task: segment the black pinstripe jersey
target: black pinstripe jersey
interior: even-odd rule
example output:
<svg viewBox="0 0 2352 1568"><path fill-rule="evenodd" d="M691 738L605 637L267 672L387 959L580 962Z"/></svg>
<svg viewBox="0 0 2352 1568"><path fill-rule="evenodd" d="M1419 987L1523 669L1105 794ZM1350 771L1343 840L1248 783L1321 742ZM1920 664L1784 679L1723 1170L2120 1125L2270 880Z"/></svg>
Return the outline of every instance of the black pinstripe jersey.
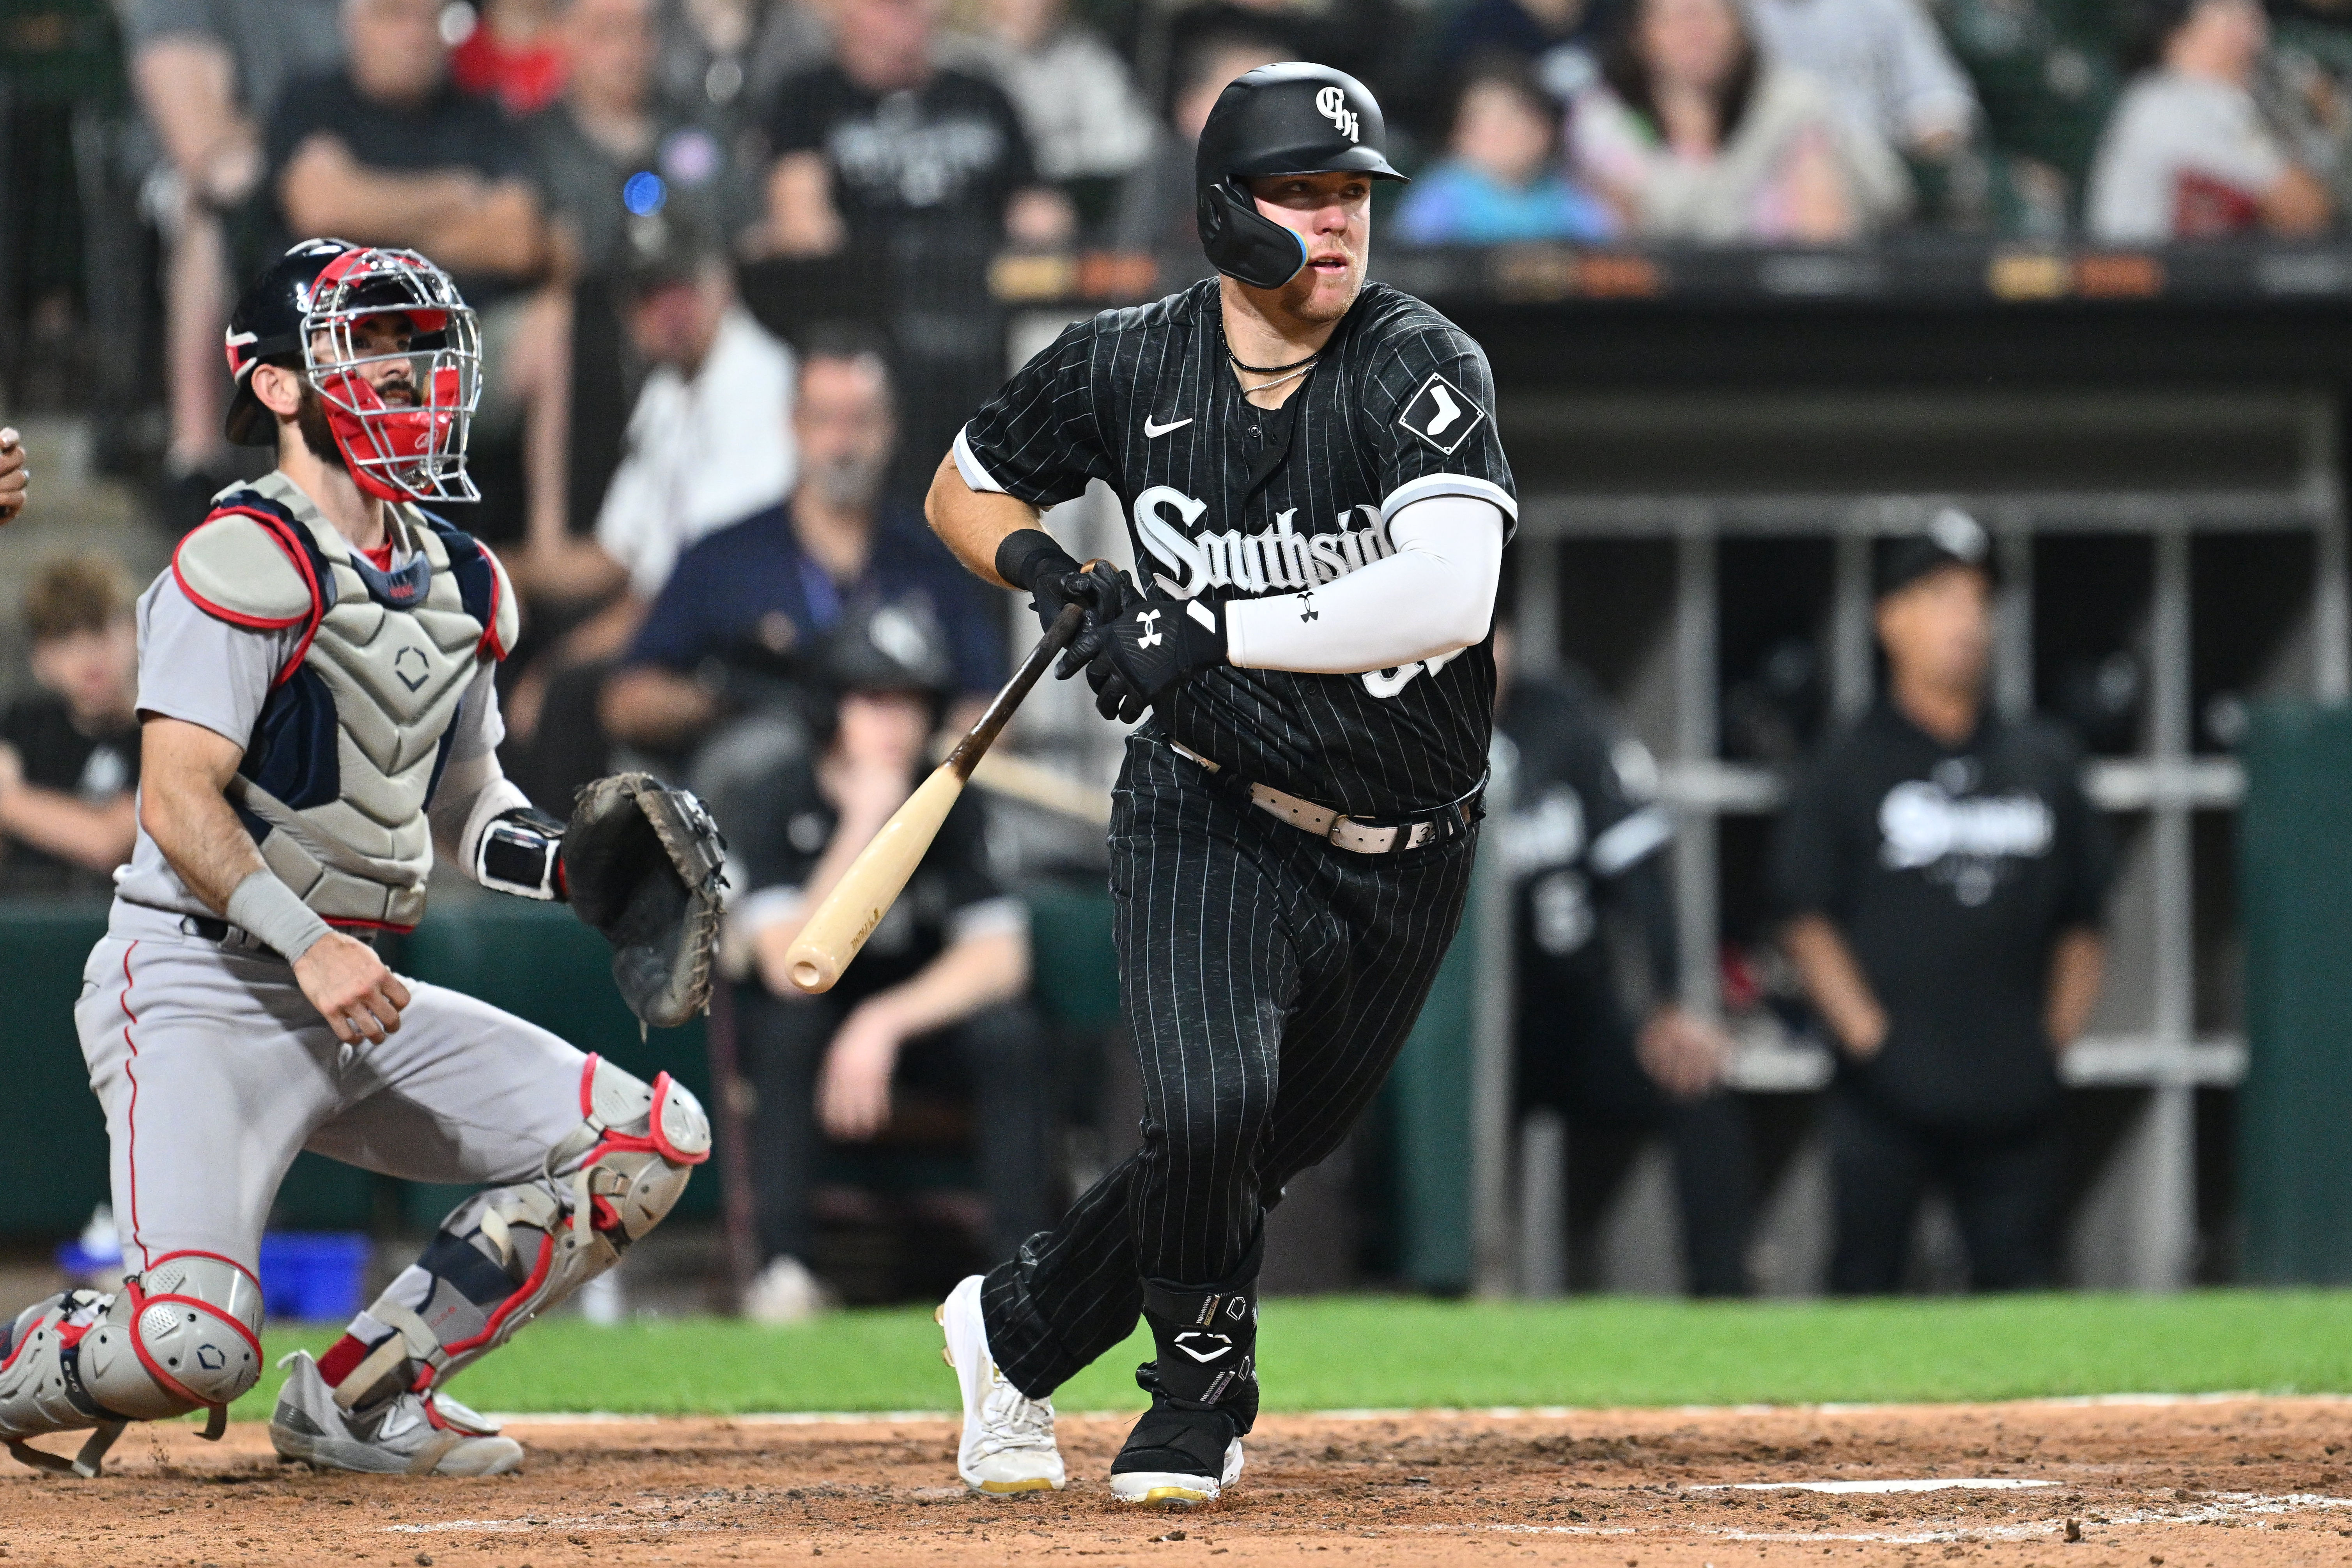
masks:
<svg viewBox="0 0 2352 1568"><path fill-rule="evenodd" d="M1467 495L1493 502L1516 522L1514 485L1496 430L1491 375L1479 345L1429 305L1381 284L1368 284L1327 345L1321 360L1279 411L1249 405L1228 363L1215 278L1148 306L1106 312L1072 327L1017 373L959 434L954 454L967 484L1046 507L1075 497L1099 477L1120 497L1141 575L1161 592L1223 600L1293 592L1326 582L1392 552L1386 524L1401 507L1430 496ZM1218 667L1190 680L1151 721L1171 737L1251 779L1362 817L1394 817L1453 800L1476 785L1486 768L1495 684L1490 640L1449 656L1356 676Z"/></svg>

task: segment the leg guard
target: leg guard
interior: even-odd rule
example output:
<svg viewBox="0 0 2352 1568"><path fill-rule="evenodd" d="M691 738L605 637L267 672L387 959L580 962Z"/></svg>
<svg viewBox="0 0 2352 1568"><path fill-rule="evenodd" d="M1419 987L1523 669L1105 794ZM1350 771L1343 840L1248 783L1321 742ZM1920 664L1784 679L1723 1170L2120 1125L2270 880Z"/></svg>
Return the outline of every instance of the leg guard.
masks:
<svg viewBox="0 0 2352 1568"><path fill-rule="evenodd" d="M481 1193L451 1212L423 1255L353 1323L352 1337L370 1346L355 1364L341 1365L333 1351L322 1362L344 1410L363 1410L407 1390L424 1394L512 1337L524 1324L615 1264L628 1246L656 1225L675 1205L695 1166L709 1156L709 1126L698 1100L664 1072L651 1085L592 1055L580 1082L583 1123L549 1152L544 1180Z"/></svg>
<svg viewBox="0 0 2352 1568"><path fill-rule="evenodd" d="M15 1457L36 1468L94 1476L103 1454L129 1420L160 1420L205 1407L213 1413L205 1435L217 1439L225 1427L226 1406L259 1381L262 1366L258 1337L262 1311L258 1283L240 1266L209 1253L168 1254L111 1295L75 1291L29 1307L0 1336L0 1436ZM25 1446L26 1437L90 1427L97 1433L72 1462Z"/></svg>

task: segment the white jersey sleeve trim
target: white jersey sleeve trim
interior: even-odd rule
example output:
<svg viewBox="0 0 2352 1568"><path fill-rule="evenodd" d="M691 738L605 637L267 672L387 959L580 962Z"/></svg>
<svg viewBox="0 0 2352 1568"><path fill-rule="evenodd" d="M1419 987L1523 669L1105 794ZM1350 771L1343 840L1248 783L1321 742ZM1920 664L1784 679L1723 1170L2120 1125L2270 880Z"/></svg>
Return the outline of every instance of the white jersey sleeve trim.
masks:
<svg viewBox="0 0 2352 1568"><path fill-rule="evenodd" d="M1509 529L1515 529L1518 516L1517 499L1502 487L1487 480L1471 476L1449 473L1426 475L1405 483L1389 495L1381 505L1381 517L1385 524L1405 507L1422 500L1446 496L1466 497L1489 502L1502 511Z"/></svg>
<svg viewBox="0 0 2352 1568"><path fill-rule="evenodd" d="M968 486L975 492L1008 494L1003 486L997 482L972 451L964 428L960 428L952 444L952 456L960 474Z"/></svg>
<svg viewBox="0 0 2352 1568"><path fill-rule="evenodd" d="M1604 877L1614 877L1640 862L1672 840L1673 830L1670 820L1662 809L1652 805L1626 817L1600 835L1590 847L1589 859L1594 871Z"/></svg>
<svg viewBox="0 0 2352 1568"><path fill-rule="evenodd" d="M1485 638L1491 624L1507 521L1486 498L1447 494L1424 497L1397 516L1388 528L1396 552L1304 593L1229 601L1225 606L1228 659L1235 666L1344 675L1389 669L1456 652Z"/></svg>

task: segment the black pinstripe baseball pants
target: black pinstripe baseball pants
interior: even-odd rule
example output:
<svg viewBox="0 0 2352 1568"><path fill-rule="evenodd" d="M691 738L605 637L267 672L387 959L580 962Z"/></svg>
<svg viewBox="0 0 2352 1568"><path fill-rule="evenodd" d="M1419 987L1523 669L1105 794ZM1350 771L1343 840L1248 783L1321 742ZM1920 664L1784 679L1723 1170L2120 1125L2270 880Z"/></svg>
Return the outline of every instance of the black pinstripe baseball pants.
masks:
<svg viewBox="0 0 2352 1568"><path fill-rule="evenodd" d="M1125 1019L1139 1059L1144 1103L1141 1147L1080 1197L1055 1228L1037 1234L987 1277L982 1300L991 1350L1007 1378L1038 1398L1125 1338L1138 1322L1145 1277L1184 1283L1219 1281L1241 1262L1286 1182L1337 1148L1384 1079L1424 1000L1465 908L1475 836L1376 858L1336 848L1272 818L1152 735L1130 737L1110 830L1111 883Z"/></svg>

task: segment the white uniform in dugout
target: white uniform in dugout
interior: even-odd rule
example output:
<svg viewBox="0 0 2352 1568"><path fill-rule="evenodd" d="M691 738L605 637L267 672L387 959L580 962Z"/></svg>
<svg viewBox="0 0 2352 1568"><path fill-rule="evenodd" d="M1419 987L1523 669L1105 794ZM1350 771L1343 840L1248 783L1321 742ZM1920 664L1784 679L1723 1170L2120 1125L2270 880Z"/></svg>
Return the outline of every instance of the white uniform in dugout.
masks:
<svg viewBox="0 0 2352 1568"><path fill-rule="evenodd" d="M488 1474L515 1467L521 1448L441 1392L446 1380L606 1268L669 1210L709 1143L702 1109L664 1073L651 1085L481 1001L383 972L364 944L417 922L436 841L484 884L529 897L558 896L561 825L537 814L499 770L494 670L517 633L514 594L494 556L413 501L470 497L462 454L478 367L473 320L445 276L419 256L321 241L297 246L262 276L232 319L233 439L278 443L280 469L224 494L140 602L140 708L148 765L136 852L86 969L75 1022L110 1136L113 1203L128 1275L119 1291L72 1291L32 1305L0 1332L0 1436L25 1462L90 1475L122 1425L210 1407L216 1436L226 1406L262 1376L257 1252L266 1216L290 1162L306 1148L385 1176L484 1186L322 1358L298 1354L270 1428L280 1455L349 1470ZM95 1427L78 1461L29 1447L26 1437ZM165 743L215 761L209 775L157 764ZM330 960L375 988L357 1003L324 976Z"/></svg>

